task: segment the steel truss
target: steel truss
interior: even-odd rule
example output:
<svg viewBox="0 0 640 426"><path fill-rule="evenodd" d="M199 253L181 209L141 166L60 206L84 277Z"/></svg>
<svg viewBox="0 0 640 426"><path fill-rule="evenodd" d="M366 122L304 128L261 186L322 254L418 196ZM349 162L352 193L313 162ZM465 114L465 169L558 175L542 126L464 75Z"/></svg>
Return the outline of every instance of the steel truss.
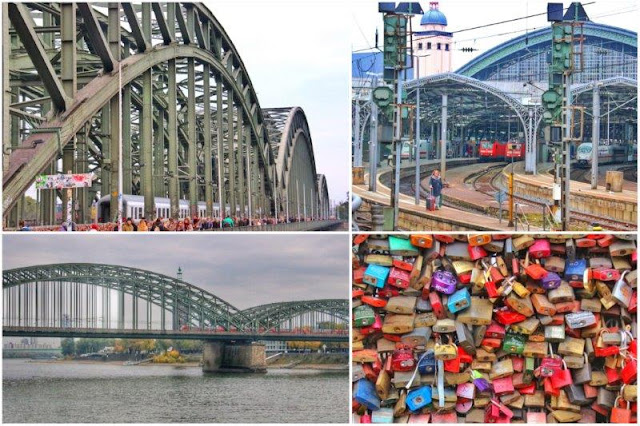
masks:
<svg viewBox="0 0 640 426"><path fill-rule="evenodd" d="M171 201L171 217L178 217L178 199L188 199L192 214L197 214L197 202L206 201L207 216L212 216L214 203L226 204L228 211L243 214L273 214L287 188L278 178L277 155L272 146L265 115L240 55L222 26L207 8L197 3L112 3L96 6L85 3L9 3L3 5L4 27L4 86L3 111L6 124L3 136L3 205L5 222L14 227L21 216L23 196L38 174L95 172L97 179L92 187L74 190L73 200L76 222L90 222L91 204L98 191L115 199L120 194L118 174L122 173L122 193L145 196L144 216L155 217L153 197L168 197ZM66 204L66 193L42 191L39 216L41 224L54 224L57 196ZM307 190L317 195L314 157L312 152L287 165L305 171L313 177ZM118 205L111 204L110 218L116 218ZM308 125L304 138L311 149ZM305 116L300 108L296 108L295 117ZM120 153L120 134L123 144Z"/></svg>
<svg viewBox="0 0 640 426"><path fill-rule="evenodd" d="M348 322L348 300L330 299L275 303L258 306L241 311L217 296L181 280L141 269L112 265L81 263L30 266L3 271L3 284L4 298L3 321L6 326L28 326L62 328L121 329L129 328L135 330L181 330L185 325L189 331L194 327L203 330L208 329L235 330L251 333L263 333L271 329L316 329L323 323L343 324ZM160 326L155 326L150 305L160 308ZM125 327L125 312L131 323L131 327ZM144 311L147 319L139 318L140 311ZM107 289L100 296L95 289ZM147 303L147 309L140 309L142 303ZM109 318L115 313L116 318Z"/></svg>

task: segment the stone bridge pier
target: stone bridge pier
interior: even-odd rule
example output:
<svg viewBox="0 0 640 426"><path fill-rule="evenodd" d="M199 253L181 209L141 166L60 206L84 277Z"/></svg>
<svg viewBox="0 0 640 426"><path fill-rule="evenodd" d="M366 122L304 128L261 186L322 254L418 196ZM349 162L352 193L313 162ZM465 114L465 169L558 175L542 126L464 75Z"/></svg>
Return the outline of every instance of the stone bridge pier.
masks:
<svg viewBox="0 0 640 426"><path fill-rule="evenodd" d="M205 342L203 352L203 373L224 372L236 372L259 373L266 372L266 349L264 344L253 342Z"/></svg>

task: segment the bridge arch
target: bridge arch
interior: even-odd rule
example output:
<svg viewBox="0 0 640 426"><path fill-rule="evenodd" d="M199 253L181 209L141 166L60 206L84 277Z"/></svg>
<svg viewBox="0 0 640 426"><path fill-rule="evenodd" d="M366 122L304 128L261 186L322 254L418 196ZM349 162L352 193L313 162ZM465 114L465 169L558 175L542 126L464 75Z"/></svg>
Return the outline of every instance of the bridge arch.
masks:
<svg viewBox="0 0 640 426"><path fill-rule="evenodd" d="M317 215L319 202L315 160L311 135L306 116L302 108L298 107L287 107L285 108L272 108L264 110L270 136L270 141L276 160L276 173L278 184L278 210L282 215L297 216L299 207L301 216L305 214L305 206L307 216Z"/></svg>
<svg viewBox="0 0 640 426"><path fill-rule="evenodd" d="M107 7L81 3L12 3L6 8L11 25L6 30L12 37L6 80L12 95L5 98L4 161L3 190L4 219L11 227L17 223L24 194L39 174L94 172L96 177L92 187L74 190L75 220L81 223L90 221L92 201L99 191L102 196L118 195L119 172L122 174L123 193L145 196L144 215L149 218L157 215L153 201L156 196L171 199L170 217L179 217L178 199L188 199L192 215L197 213L199 201L206 203L206 215L213 216L213 204L220 203L236 214L272 214L275 203L282 203L278 188L277 153L270 144L269 128L248 72L230 37L210 10L198 3L114 3ZM41 191L40 224L54 224L57 194L53 191ZM316 170L307 126L305 135L310 151L300 159L315 183ZM111 202L110 218L116 217L117 205ZM58 196L66 203L66 190Z"/></svg>
<svg viewBox="0 0 640 426"><path fill-rule="evenodd" d="M349 318L349 302L345 299L319 299L313 300L274 303L257 306L241 311L242 316L252 324L263 328L265 331L273 328L278 329L284 327L290 330L295 328L300 319L306 315L308 316L306 324L317 324L325 323L328 329L331 323L334 327L348 326Z"/></svg>
<svg viewBox="0 0 640 426"><path fill-rule="evenodd" d="M3 271L3 285L5 305L5 324L24 325L22 321L35 326L44 324L63 326L81 325L96 328L125 328L125 320L131 320L131 328L137 329L139 323L138 312L140 299L160 308L160 329L178 329L183 326L204 328L220 326L227 330L233 327L241 329L247 322L237 308L211 293L178 279L141 269L115 265L84 263L67 263L34 266L12 269ZM107 289L100 295L90 287ZM126 301L130 308L125 307L125 294L130 296ZM53 324L47 321L52 318ZM110 318L115 313L116 318Z"/></svg>

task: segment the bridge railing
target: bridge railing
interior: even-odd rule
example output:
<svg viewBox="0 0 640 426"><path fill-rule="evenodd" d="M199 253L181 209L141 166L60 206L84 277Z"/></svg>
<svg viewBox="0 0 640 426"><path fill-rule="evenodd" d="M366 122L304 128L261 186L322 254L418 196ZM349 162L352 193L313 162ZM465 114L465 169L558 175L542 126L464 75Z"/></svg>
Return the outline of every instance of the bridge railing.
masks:
<svg viewBox="0 0 640 426"><path fill-rule="evenodd" d="M322 221L295 222L291 223L282 223L275 225L249 226L228 228L213 228L206 231L221 232L236 232L240 231L251 232L260 232L267 231L265 232L278 231L302 231L321 230L333 227L342 223L342 221L336 220L326 220Z"/></svg>

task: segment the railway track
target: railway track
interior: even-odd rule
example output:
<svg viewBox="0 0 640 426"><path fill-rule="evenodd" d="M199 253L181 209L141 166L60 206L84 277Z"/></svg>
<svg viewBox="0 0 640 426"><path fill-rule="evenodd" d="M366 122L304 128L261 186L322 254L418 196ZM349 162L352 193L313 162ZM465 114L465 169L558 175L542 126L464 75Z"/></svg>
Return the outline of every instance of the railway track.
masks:
<svg viewBox="0 0 640 426"><path fill-rule="evenodd" d="M485 194L492 197L498 190L506 190L499 184L501 172L508 163L492 166L482 171L468 176L465 180L465 184L470 184L474 190ZM608 230L617 231L630 231L634 230L629 224L611 219L604 219L598 216L572 211L571 218L576 225L589 226L594 223L597 223ZM415 192L415 177L411 175L401 178L400 185L400 192L406 195L414 196ZM542 211L543 203L534 201L518 196L514 196L514 200L524 205L531 206L533 210ZM462 207L456 204L448 202L444 199L443 205L467 212L487 214L485 210L479 205L477 209ZM421 199L425 199L428 194L424 189L420 188ZM637 173L637 170L629 170L628 173ZM633 166L627 166L631 169Z"/></svg>

